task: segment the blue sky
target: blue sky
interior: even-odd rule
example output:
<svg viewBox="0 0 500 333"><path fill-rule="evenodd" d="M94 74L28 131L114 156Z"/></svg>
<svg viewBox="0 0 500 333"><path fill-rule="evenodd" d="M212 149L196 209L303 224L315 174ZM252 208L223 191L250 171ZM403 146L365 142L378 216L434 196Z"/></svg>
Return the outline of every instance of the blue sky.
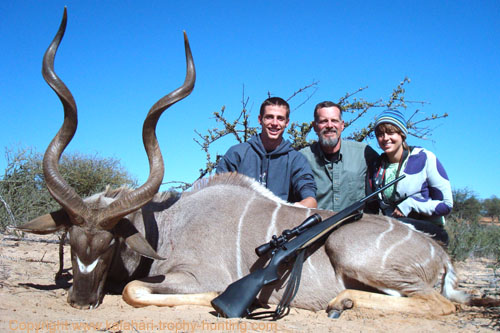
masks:
<svg viewBox="0 0 500 333"><path fill-rule="evenodd" d="M225 105L226 113L236 115L241 109L242 90L250 98L248 106L255 125L260 104L270 91L275 96L288 97L296 90L314 81L319 81L317 93L306 103L291 114L292 121L310 121L315 103L325 100L337 100L348 92L369 86L361 96L368 100L387 99L393 89L406 76L411 79L406 95L408 100L428 101L421 116L447 112L450 117L430 123L435 132L427 142L409 137L409 144L423 146L435 152L445 167L454 188L469 188L483 198L500 195L500 156L498 147L500 91L500 2L496 0L474 1L79 1L6 1L0 2L0 107L2 118L0 125L0 142L3 147L33 147L42 153L63 122L63 113L61 103L41 77L41 63L44 52L58 29L64 6L68 6L68 27L55 61L56 71L74 95L79 111L79 128L67 150L120 159L124 167L142 183L147 178L148 164L141 140L142 122L150 107L160 98L184 82L185 69L182 30L188 33L197 71L196 87L191 95L165 112L159 122L157 133L166 163L165 181L177 180L192 182L205 162L205 155L194 141L196 129L201 132L216 125L210 115ZM212 154L223 154L233 141L226 139L215 146ZM6 158L0 154L0 170L5 170ZM304 99L298 98L291 101L292 109Z"/></svg>

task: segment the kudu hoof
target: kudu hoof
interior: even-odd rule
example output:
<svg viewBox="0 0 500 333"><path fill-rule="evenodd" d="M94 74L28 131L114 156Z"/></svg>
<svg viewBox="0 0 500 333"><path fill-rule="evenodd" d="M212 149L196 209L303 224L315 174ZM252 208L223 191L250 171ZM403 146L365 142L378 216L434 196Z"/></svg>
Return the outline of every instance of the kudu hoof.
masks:
<svg viewBox="0 0 500 333"><path fill-rule="evenodd" d="M338 310L332 310L328 312L328 318L334 319L338 319L342 313L344 311Z"/></svg>
<svg viewBox="0 0 500 333"><path fill-rule="evenodd" d="M354 307L354 303L350 296L348 292L345 291L340 294L328 304L327 310L329 319L330 318L335 319L339 318L343 311L346 310L351 309Z"/></svg>

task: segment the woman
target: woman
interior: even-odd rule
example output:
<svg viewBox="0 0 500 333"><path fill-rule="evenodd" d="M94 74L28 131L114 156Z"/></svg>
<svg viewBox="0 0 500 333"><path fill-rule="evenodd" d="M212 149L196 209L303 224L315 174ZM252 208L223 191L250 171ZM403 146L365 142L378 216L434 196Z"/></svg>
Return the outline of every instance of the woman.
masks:
<svg viewBox="0 0 500 333"><path fill-rule="evenodd" d="M379 205L384 215L396 217L403 222L412 224L415 228L429 234L446 245L449 237L444 229L444 216L451 212L453 204L451 186L447 175L442 165L433 153L423 148L408 146L406 142L407 133L406 122L401 112L394 110L387 110L378 116L375 123L375 133L379 146L384 152L380 157L374 174L371 179L371 186L375 189L405 173L406 177L383 192L379 197Z"/></svg>

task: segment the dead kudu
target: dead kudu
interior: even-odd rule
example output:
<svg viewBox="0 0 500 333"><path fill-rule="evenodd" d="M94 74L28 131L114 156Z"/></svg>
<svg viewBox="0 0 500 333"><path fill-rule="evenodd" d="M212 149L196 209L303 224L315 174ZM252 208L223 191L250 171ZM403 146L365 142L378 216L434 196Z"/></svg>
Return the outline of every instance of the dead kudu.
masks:
<svg viewBox="0 0 500 333"><path fill-rule="evenodd" d="M69 232L73 274L73 285L69 292L68 303L77 308L97 308L104 296L104 284L113 285L129 282L123 290L123 299L132 306L196 304L209 305L211 300L231 283L266 263L266 258L257 259L254 249L285 229L290 229L315 212L326 218L334 213L295 207L281 200L252 180L237 174L219 175L197 184L193 190L179 197L168 193L157 193L163 177L164 170L162 157L155 133L157 121L165 109L190 94L195 84L195 70L188 42L185 36L187 71L184 85L158 101L150 110L143 124L143 139L150 166L150 174L145 184L137 189L111 189L83 200L62 178L58 170L59 158L75 133L77 125L76 105L70 92L54 72L54 57L65 30L66 10L61 25L43 60L43 76L59 97L64 107L64 123L46 151L43 162L45 179L50 192L63 208L29 222L18 228L28 232L47 234L64 228ZM455 311L455 307L449 300L467 302L467 295L455 289L457 281L450 259L444 250L430 238L391 218L365 214L359 221L345 225L329 236L325 244L309 256L304 264L301 286L292 306L313 310L342 308L354 306L422 313L445 314ZM260 302L274 304L280 301L283 282L264 288L259 297ZM445 272L442 295L432 288L443 268ZM347 289L361 284L393 296Z"/></svg>

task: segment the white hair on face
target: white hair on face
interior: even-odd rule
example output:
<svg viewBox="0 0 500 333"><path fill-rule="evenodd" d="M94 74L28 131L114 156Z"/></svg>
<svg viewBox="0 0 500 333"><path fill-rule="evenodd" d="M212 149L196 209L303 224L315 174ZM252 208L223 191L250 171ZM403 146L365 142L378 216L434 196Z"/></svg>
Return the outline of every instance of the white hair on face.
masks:
<svg viewBox="0 0 500 333"><path fill-rule="evenodd" d="M334 148L337 144L339 140L339 137L335 138L326 138L322 135L326 132L331 132L338 133L337 129L335 128L330 129L324 128L323 128L318 135L318 138L321 146L327 148Z"/></svg>

